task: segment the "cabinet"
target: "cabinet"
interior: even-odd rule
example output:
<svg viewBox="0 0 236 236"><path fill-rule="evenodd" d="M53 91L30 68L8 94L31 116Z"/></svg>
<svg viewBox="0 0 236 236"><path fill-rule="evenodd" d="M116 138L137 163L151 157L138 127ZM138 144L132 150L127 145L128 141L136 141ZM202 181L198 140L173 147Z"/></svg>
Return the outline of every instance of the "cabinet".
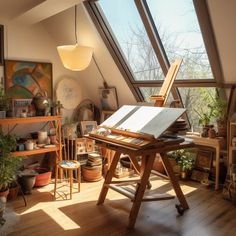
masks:
<svg viewBox="0 0 236 236"><path fill-rule="evenodd" d="M51 147L35 149L28 151L29 150L22 151L18 151L12 152L13 156L28 156L38 154L53 152L55 152L57 160L61 160L61 152L62 148L61 139L61 125L62 117L60 116L38 116L36 117L16 118L8 118L0 119L0 126L7 126L9 134L10 133L12 133L17 125L29 124L38 123L48 123L51 128L55 128L57 137L58 137L58 144L53 147Z"/></svg>
<svg viewBox="0 0 236 236"><path fill-rule="evenodd" d="M189 134L185 137L191 138L196 145L198 146L202 146L211 147L215 149L216 155L216 165L215 163L216 169L216 175L215 186L215 190L218 190L219 188L219 184L220 166L220 151L223 141L224 141L222 137L216 138L208 138L192 135Z"/></svg>
<svg viewBox="0 0 236 236"><path fill-rule="evenodd" d="M229 130L228 143L229 141L228 148L229 154L228 165L229 167L232 163L236 164L236 158L233 157L236 156L236 122L230 122L229 124L229 128L228 132Z"/></svg>

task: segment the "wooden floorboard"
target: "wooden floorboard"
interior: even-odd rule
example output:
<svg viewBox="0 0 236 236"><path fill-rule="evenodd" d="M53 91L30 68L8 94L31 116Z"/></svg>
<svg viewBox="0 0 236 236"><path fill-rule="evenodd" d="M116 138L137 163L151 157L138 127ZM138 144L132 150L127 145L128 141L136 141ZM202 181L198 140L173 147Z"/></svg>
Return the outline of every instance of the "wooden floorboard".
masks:
<svg viewBox="0 0 236 236"><path fill-rule="evenodd" d="M20 215L19 221L14 225L13 230L9 235L26 236L30 235L39 236L67 235L69 236L78 235L113 236L130 235L139 236L143 235L152 236L222 236L226 235L231 236L236 236L236 207L227 201L222 199L222 194L209 189L204 186L194 182L182 182L181 187L184 192L190 207L183 216L179 216L175 208L178 199L156 202L146 202L142 203L141 207L134 230L127 230L128 218L131 205L131 201L113 190L109 190L107 198L104 204L97 206L96 204L103 181L93 183L81 183L81 193L73 193L73 200L64 200L58 197L55 201L53 195L53 184L33 190L31 195L27 195L27 205L25 208L21 196L18 196L17 200L7 202L7 207L13 209L16 213ZM153 186L150 192L157 192L157 187L160 193L167 192L173 195L173 191L168 181L155 178L152 182ZM63 190L69 192L69 187L65 187L59 190Z"/></svg>

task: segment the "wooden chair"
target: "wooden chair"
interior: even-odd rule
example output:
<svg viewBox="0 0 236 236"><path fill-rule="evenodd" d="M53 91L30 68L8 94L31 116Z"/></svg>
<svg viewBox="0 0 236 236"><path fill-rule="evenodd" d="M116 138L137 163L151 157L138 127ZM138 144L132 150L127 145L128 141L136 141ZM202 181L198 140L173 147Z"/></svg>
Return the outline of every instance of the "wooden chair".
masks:
<svg viewBox="0 0 236 236"><path fill-rule="evenodd" d="M56 197L57 186L58 176L58 172L61 171L64 176L65 180L69 180L70 190L70 199L72 199L72 192L74 179L78 185L78 192L80 192L81 172L81 166L79 161L77 160L76 149L75 141L77 136L77 133L74 126L70 125L66 125L62 127L62 160L57 163L56 162L55 175L54 196ZM74 178L74 174L75 174L75 178Z"/></svg>

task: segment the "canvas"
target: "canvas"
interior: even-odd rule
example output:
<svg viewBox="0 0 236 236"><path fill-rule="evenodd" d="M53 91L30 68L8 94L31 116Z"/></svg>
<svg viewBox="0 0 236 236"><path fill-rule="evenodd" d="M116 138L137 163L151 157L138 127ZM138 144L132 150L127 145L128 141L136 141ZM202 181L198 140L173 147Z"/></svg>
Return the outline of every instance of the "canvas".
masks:
<svg viewBox="0 0 236 236"><path fill-rule="evenodd" d="M38 94L40 94L43 96L46 94L48 98L53 98L52 87L52 64L50 63L35 62L25 61L9 60L5 60L5 68L4 66L5 74L5 87L6 93L9 97L14 98L32 98Z"/></svg>

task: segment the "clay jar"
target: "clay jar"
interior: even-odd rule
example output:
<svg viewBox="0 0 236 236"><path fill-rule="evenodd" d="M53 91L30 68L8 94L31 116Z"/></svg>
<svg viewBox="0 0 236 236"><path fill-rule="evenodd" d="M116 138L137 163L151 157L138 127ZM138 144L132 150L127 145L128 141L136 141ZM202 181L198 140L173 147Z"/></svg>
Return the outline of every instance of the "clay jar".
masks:
<svg viewBox="0 0 236 236"><path fill-rule="evenodd" d="M216 137L216 133L215 129L211 127L210 129L209 127L208 133L208 137L211 138L215 138Z"/></svg>
<svg viewBox="0 0 236 236"><path fill-rule="evenodd" d="M47 142L47 132L45 131L38 131L38 144L46 144Z"/></svg>
<svg viewBox="0 0 236 236"><path fill-rule="evenodd" d="M34 98L33 96L32 105L34 105L36 112L36 116L45 116L46 114L47 109L49 109L50 105L49 99L45 96L42 96L39 92Z"/></svg>

